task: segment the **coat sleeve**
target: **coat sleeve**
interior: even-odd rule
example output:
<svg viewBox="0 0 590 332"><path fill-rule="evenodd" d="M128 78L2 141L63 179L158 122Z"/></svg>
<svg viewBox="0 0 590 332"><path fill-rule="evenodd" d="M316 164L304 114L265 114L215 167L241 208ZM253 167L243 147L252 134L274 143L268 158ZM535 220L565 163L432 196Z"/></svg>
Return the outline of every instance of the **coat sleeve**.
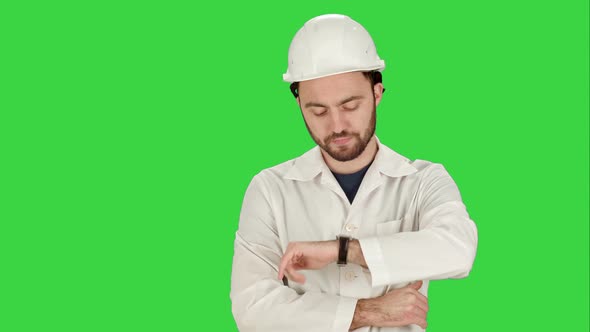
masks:
<svg viewBox="0 0 590 332"><path fill-rule="evenodd" d="M477 245L477 230L475 224L470 218L463 203L457 186L443 166L439 164L433 164L425 168L416 194L417 204L417 231L392 234L359 239L363 253L371 274L373 287L419 280L431 280L453 278L464 278L469 274L475 257Z"/></svg>
<svg viewBox="0 0 590 332"><path fill-rule="evenodd" d="M240 215L239 228L235 237L230 296L232 303L232 312L240 332L291 331L325 331L344 332L349 330L356 305L357 299L318 292L306 292L301 295L278 279L278 267L282 253L276 225L265 188L259 174L252 181L246 191Z"/></svg>

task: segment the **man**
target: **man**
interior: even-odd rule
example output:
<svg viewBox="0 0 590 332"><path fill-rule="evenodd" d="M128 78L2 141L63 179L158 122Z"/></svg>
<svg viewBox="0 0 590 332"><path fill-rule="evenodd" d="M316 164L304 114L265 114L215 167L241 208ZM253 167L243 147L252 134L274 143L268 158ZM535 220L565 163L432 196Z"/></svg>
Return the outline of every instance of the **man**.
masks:
<svg viewBox="0 0 590 332"><path fill-rule="evenodd" d="M384 92L380 73L384 68L369 34L360 24L343 15L323 15L306 22L294 37L289 50L289 66L284 78L291 86L309 132L318 146L299 157L263 171L254 177L245 194L235 241L231 294L233 313L240 331L398 331L423 331L426 327L428 280L466 277L471 269L477 245L477 231L463 204L457 187L442 165L420 160L410 161L379 142L375 135L376 111Z"/></svg>

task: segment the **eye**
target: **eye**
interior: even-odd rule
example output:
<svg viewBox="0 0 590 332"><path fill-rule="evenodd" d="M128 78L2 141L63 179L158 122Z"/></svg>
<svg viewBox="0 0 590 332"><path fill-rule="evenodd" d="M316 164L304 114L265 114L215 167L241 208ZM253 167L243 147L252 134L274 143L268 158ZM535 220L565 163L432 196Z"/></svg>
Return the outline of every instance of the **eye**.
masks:
<svg viewBox="0 0 590 332"><path fill-rule="evenodd" d="M312 110L312 114L315 116L319 117L324 116L327 112L328 111L324 108L315 108L313 109Z"/></svg>
<svg viewBox="0 0 590 332"><path fill-rule="evenodd" d="M343 108L343 109L351 111L355 110L359 107L359 103L357 102L351 102L347 103L342 106Z"/></svg>

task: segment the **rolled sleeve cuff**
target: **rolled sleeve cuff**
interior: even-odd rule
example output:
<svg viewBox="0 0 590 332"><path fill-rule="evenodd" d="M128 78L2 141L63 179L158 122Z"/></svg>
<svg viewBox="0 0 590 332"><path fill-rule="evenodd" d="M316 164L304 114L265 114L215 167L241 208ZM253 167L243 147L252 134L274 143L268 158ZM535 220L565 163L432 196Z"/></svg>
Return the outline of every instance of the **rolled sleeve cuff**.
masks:
<svg viewBox="0 0 590 332"><path fill-rule="evenodd" d="M348 332L350 328L353 319L357 301L357 299L348 297L340 297L340 299L337 308L336 315L333 327L333 332Z"/></svg>
<svg viewBox="0 0 590 332"><path fill-rule="evenodd" d="M371 238L359 239L360 246L365 260L371 273L371 279L372 287L382 286L388 284L390 279L389 272L386 265L380 243L378 238L374 237Z"/></svg>

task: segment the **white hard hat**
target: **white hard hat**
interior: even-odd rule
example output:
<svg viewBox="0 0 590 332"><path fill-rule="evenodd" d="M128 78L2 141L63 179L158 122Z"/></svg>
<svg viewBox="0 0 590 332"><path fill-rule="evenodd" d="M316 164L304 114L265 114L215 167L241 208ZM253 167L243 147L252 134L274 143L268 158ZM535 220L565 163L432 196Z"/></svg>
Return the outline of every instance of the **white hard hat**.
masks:
<svg viewBox="0 0 590 332"><path fill-rule="evenodd" d="M343 73L357 71L370 71L375 70L382 71L385 67L384 61L378 56L373 40L367 31L358 23L347 16L335 14L328 14L319 16L307 21L294 37L290 45L288 59L288 70L283 76L283 80L287 82L298 82Z"/></svg>

